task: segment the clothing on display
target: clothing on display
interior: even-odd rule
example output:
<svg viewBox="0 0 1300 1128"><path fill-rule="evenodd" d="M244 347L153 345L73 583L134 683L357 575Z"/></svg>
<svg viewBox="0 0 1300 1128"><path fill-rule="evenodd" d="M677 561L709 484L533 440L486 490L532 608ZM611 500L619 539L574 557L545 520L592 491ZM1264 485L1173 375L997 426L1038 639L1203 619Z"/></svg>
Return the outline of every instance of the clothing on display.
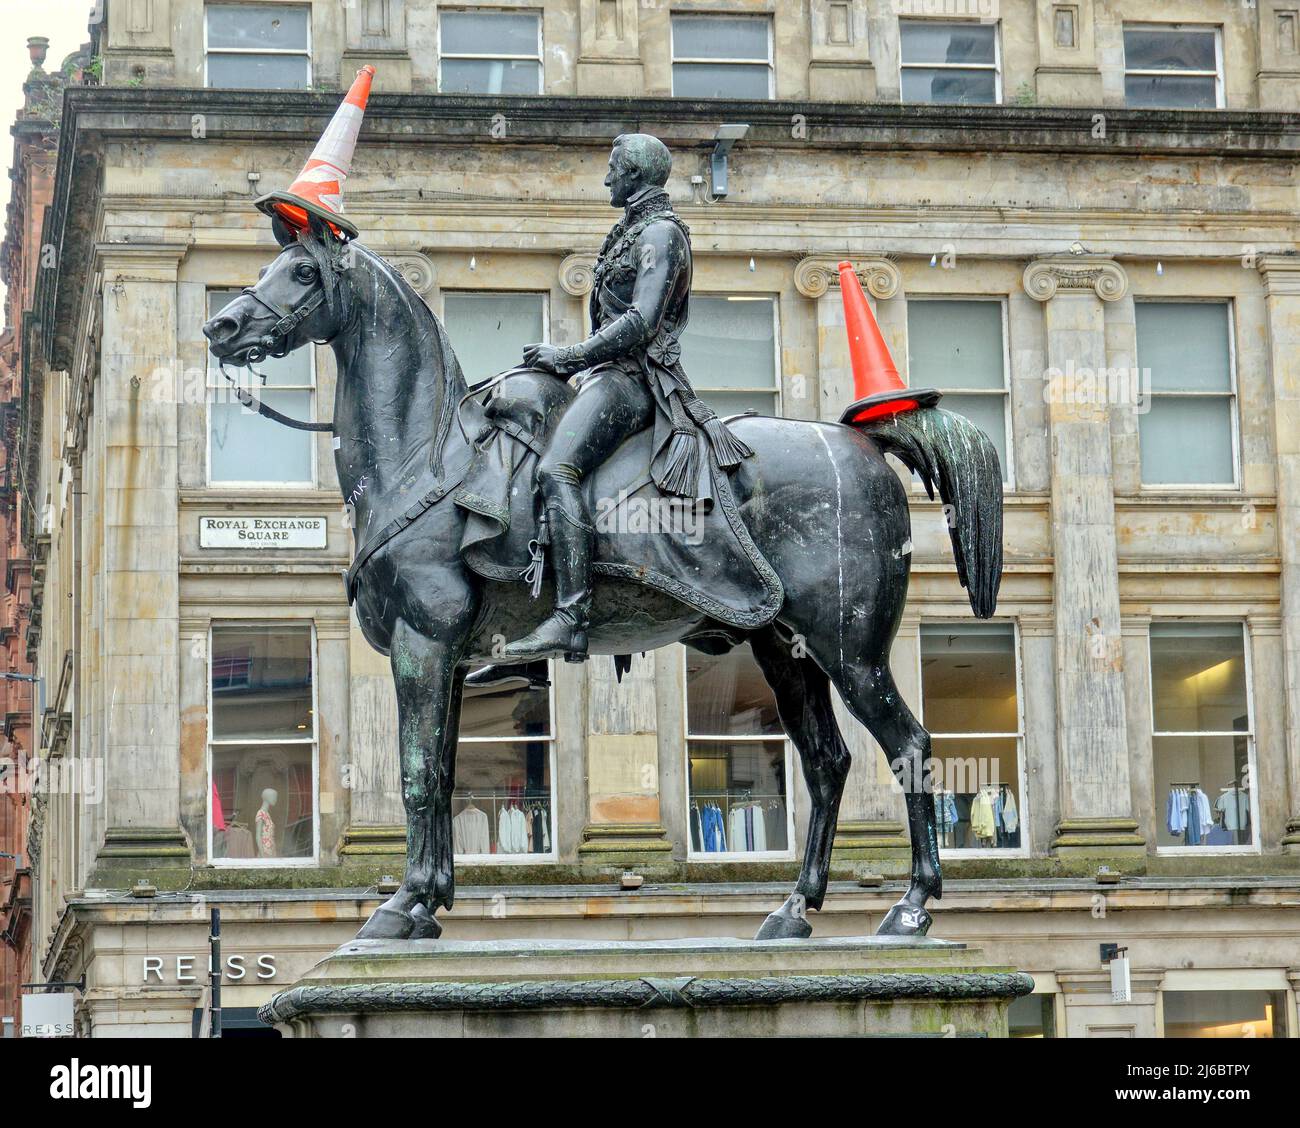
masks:
<svg viewBox="0 0 1300 1128"><path fill-rule="evenodd" d="M489 821L487 813L473 805L472 799L470 804L452 819L454 855L488 854L491 850L489 836Z"/></svg>
<svg viewBox="0 0 1300 1128"><path fill-rule="evenodd" d="M259 809L255 816L257 856L264 857L274 857L277 853L275 841L275 827L271 815L265 810Z"/></svg>
<svg viewBox="0 0 1300 1128"><path fill-rule="evenodd" d="M749 853L783 851L787 848L786 809L780 796L754 800L747 792L738 794L734 801L729 793L691 805L689 822L691 850L697 853Z"/></svg>
<svg viewBox="0 0 1300 1128"><path fill-rule="evenodd" d="M1230 832L1238 832L1246 830L1250 817L1250 801L1248 791L1235 785L1224 788L1213 806L1219 815L1223 827Z"/></svg>
<svg viewBox="0 0 1300 1128"><path fill-rule="evenodd" d="M1170 835L1182 839L1181 845L1196 846L1240 845L1249 841L1250 799L1248 791L1234 784L1224 788L1213 804L1199 783L1171 784L1166 803L1166 827Z"/></svg>
<svg viewBox="0 0 1300 1128"><path fill-rule="evenodd" d="M452 818L453 850L456 856L547 854L551 853L550 820L550 802L548 797L522 797L517 792L485 795L470 793L465 796L466 805Z"/></svg>

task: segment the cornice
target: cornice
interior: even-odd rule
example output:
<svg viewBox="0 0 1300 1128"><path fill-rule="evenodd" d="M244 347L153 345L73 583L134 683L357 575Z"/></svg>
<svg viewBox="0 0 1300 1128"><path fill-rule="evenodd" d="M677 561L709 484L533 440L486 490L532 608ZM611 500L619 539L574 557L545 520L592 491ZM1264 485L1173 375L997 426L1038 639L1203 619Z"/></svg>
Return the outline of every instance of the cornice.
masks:
<svg viewBox="0 0 1300 1128"><path fill-rule="evenodd" d="M829 290L839 288L838 264L842 257L816 255L803 258L796 266L794 272L794 284L800 294L814 300L825 296ZM851 257L857 277L867 292L877 299L890 299L901 291L901 273L893 261L879 257L855 255Z"/></svg>
<svg viewBox="0 0 1300 1128"><path fill-rule="evenodd" d="M1023 288L1029 296L1041 302L1048 301L1061 291L1083 292L1092 291L1103 301L1114 301L1123 297L1129 288L1127 274L1119 264L1109 259L1098 259L1081 256L1077 257L1041 259L1028 264L1023 275Z"/></svg>
<svg viewBox="0 0 1300 1128"><path fill-rule="evenodd" d="M1265 296L1300 296L1300 255L1276 255L1266 254L1259 257L1257 267L1263 278Z"/></svg>

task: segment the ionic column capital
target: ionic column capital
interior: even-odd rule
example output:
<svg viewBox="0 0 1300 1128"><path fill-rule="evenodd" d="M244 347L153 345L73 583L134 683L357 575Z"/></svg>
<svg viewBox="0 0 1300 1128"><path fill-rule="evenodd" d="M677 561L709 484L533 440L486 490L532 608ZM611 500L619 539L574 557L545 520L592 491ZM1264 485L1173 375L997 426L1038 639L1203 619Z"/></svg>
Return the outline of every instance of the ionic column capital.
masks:
<svg viewBox="0 0 1300 1128"><path fill-rule="evenodd" d="M1040 259L1030 263L1024 271L1022 282L1025 293L1042 303L1051 300L1060 290L1077 292L1091 290L1103 301L1117 301L1128 292L1128 279L1123 267L1113 260L1082 257Z"/></svg>
<svg viewBox="0 0 1300 1128"><path fill-rule="evenodd" d="M838 264L843 257L821 256L807 256L795 266L794 282L799 294L814 300L825 296L829 290L839 286ZM901 274L897 266L888 259L876 257L853 257L855 272L867 293L878 300L892 298L901 291Z"/></svg>

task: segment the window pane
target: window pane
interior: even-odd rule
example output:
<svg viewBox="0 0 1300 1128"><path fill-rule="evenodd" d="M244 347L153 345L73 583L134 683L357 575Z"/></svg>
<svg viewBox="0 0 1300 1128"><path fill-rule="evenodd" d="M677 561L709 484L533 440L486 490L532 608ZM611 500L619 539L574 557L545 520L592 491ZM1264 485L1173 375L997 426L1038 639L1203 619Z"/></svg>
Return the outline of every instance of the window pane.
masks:
<svg viewBox="0 0 1300 1128"><path fill-rule="evenodd" d="M1231 397L1194 398L1162 395L1149 397L1150 411L1138 416L1142 475L1143 484L1160 485L1232 484L1235 478L1232 451Z"/></svg>
<svg viewBox="0 0 1300 1128"><path fill-rule="evenodd" d="M305 7L291 7L280 4L210 4L206 7L207 29L207 44L209 49L222 48L293 50L307 50L308 44L309 10Z"/></svg>
<svg viewBox="0 0 1300 1128"><path fill-rule="evenodd" d="M312 434L291 430L244 407L233 397L220 390L210 405L210 482L312 483ZM311 391L259 391L255 393L269 406L298 419L311 419Z"/></svg>
<svg viewBox="0 0 1300 1128"><path fill-rule="evenodd" d="M220 746L212 747L213 797L213 857L231 859L312 857L314 850L315 796L312 773L313 746L309 744Z"/></svg>
<svg viewBox="0 0 1300 1128"><path fill-rule="evenodd" d="M1055 1029L1054 998L1052 994L1036 993L1014 999L1008 1009L1009 1038L1048 1038L1055 1037Z"/></svg>
<svg viewBox="0 0 1300 1128"><path fill-rule="evenodd" d="M496 856L553 854L555 838L549 743L541 741L460 744L457 753L456 789L452 801L453 851L457 857L491 855Z"/></svg>
<svg viewBox="0 0 1300 1128"><path fill-rule="evenodd" d="M921 626L922 695L925 724L931 733L1019 732L1014 630L1011 624L939 625Z"/></svg>
<svg viewBox="0 0 1300 1128"><path fill-rule="evenodd" d="M787 800L787 747L784 740L735 743L695 742L688 743L690 804L689 815L690 850L694 853L762 853L789 849L789 810Z"/></svg>
<svg viewBox="0 0 1300 1128"><path fill-rule="evenodd" d="M1150 371L1150 387L1155 391L1230 391L1231 385L1228 306L1224 303L1184 303L1138 302L1135 307L1138 366Z"/></svg>
<svg viewBox="0 0 1300 1128"><path fill-rule="evenodd" d="M767 18L711 16L707 17L674 16L672 20L673 46L673 59L755 59L767 62L769 58L769 22Z"/></svg>
<svg viewBox="0 0 1300 1128"><path fill-rule="evenodd" d="M1216 71L1215 34L1214 29L1178 30L1124 28L1125 64L1127 70L1191 70Z"/></svg>
<svg viewBox="0 0 1300 1128"><path fill-rule="evenodd" d="M458 292L444 292L445 326L467 381L476 383L523 364L522 351L525 344L545 341L543 296L539 294L513 294Z"/></svg>
<svg viewBox="0 0 1300 1128"><path fill-rule="evenodd" d="M515 60L477 60L444 58L441 65L440 90L445 93L496 94L536 94L540 92L541 67L538 62Z"/></svg>
<svg viewBox="0 0 1300 1128"><path fill-rule="evenodd" d="M1125 81L1126 106L1137 108L1166 108L1213 109L1217 107L1216 88L1216 79L1206 76L1157 75L1127 75Z"/></svg>
<svg viewBox="0 0 1300 1128"><path fill-rule="evenodd" d="M902 59L903 63L994 64L996 60L996 24L944 23L932 21L900 21Z"/></svg>
<svg viewBox="0 0 1300 1128"><path fill-rule="evenodd" d="M942 104L997 104L996 73L991 70L936 70L909 67L902 70L902 98L903 102Z"/></svg>
<svg viewBox="0 0 1300 1128"><path fill-rule="evenodd" d="M1253 991L1163 991L1162 995L1166 1038L1286 1038L1286 998L1283 992Z"/></svg>
<svg viewBox="0 0 1300 1128"><path fill-rule="evenodd" d="M1018 758L1019 741L1014 738L967 738L937 737L932 740L932 755L937 764L932 778L940 849L968 849L1017 848L1021 845L1023 799L1019 791Z"/></svg>
<svg viewBox="0 0 1300 1128"><path fill-rule="evenodd" d="M745 392L721 392L710 389L702 390L696 389L703 399L722 418L751 411L761 415L774 416L778 414L777 398L775 393Z"/></svg>
<svg viewBox="0 0 1300 1128"><path fill-rule="evenodd" d="M550 698L548 690L542 687L512 688L508 685L501 687L478 688L467 687L464 693L459 731L461 737L514 737L547 736L551 733Z"/></svg>
<svg viewBox="0 0 1300 1128"><path fill-rule="evenodd" d="M1158 732L1233 732L1248 728L1243 629L1240 624L1154 623L1150 629L1154 729Z"/></svg>
<svg viewBox="0 0 1300 1128"><path fill-rule="evenodd" d="M281 358L268 358L256 365L259 374L266 375L266 386L313 386L312 360L313 346L305 345ZM237 290L209 290L208 295L208 317L214 317L241 293ZM225 370L257 394L263 386L260 378L247 369L227 365ZM230 389L229 381L222 375L215 359L209 355L212 376L209 382L220 389Z"/></svg>
<svg viewBox="0 0 1300 1128"><path fill-rule="evenodd" d="M676 63L673 67L673 95L677 97L704 98L724 98L761 100L770 98L770 69L766 64Z"/></svg>
<svg viewBox="0 0 1300 1128"><path fill-rule="evenodd" d="M715 401L713 389L748 388L776 388L774 302L768 298L760 301L734 300L719 296L693 296L690 302L689 323L681 338L682 363L695 388L711 403ZM771 398L760 396L756 402L771 405Z"/></svg>
<svg viewBox="0 0 1300 1128"><path fill-rule="evenodd" d="M1249 738L1242 736L1153 736L1153 768L1157 810L1157 847L1202 847L1249 846L1253 844L1254 802L1249 770Z"/></svg>
<svg viewBox="0 0 1300 1128"><path fill-rule="evenodd" d="M513 55L538 56L540 27L538 14L530 13L493 12L459 12L443 11L440 18L441 48L442 54Z"/></svg>
<svg viewBox="0 0 1300 1128"><path fill-rule="evenodd" d="M710 736L779 734L783 732L777 713L775 699L747 642L722 655L712 656L689 650L686 656L688 713L688 732L693 735Z"/></svg>
<svg viewBox="0 0 1300 1128"><path fill-rule="evenodd" d="M914 386L930 386L942 389L1006 389L1001 303L992 301L916 300L907 303L909 383Z"/></svg>
<svg viewBox="0 0 1300 1128"><path fill-rule="evenodd" d="M212 53L207 56L207 85L212 88L239 89L307 89L310 84L310 62L305 56L282 55L227 55Z"/></svg>
<svg viewBox="0 0 1300 1128"><path fill-rule="evenodd" d="M309 628L286 626L214 627L212 631L211 677L212 687L212 735L214 740L287 738L310 739L314 736L313 723L311 637Z"/></svg>

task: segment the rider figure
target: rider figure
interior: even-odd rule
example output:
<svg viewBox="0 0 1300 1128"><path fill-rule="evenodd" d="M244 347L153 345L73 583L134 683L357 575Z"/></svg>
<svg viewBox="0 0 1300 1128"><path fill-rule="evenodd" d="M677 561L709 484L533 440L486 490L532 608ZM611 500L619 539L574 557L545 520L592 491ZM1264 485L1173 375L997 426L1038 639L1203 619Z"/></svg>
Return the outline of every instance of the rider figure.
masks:
<svg viewBox="0 0 1300 1128"><path fill-rule="evenodd" d="M586 659L594 528L583 482L632 435L654 425L650 475L661 491L684 498L708 497L708 459L700 455L704 444L719 467L731 468L751 452L694 393L681 366L679 336L686 326L692 267L689 231L674 212L664 187L671 168L671 154L661 141L646 134L627 134L615 138L605 179L612 206L625 208L624 218L609 231L596 262L590 311L594 335L573 346L528 345L523 358L531 366L563 378L581 372L577 393L558 423L537 471L556 590L555 611L532 632L503 648L506 662L521 662L563 653L571 662Z"/></svg>

